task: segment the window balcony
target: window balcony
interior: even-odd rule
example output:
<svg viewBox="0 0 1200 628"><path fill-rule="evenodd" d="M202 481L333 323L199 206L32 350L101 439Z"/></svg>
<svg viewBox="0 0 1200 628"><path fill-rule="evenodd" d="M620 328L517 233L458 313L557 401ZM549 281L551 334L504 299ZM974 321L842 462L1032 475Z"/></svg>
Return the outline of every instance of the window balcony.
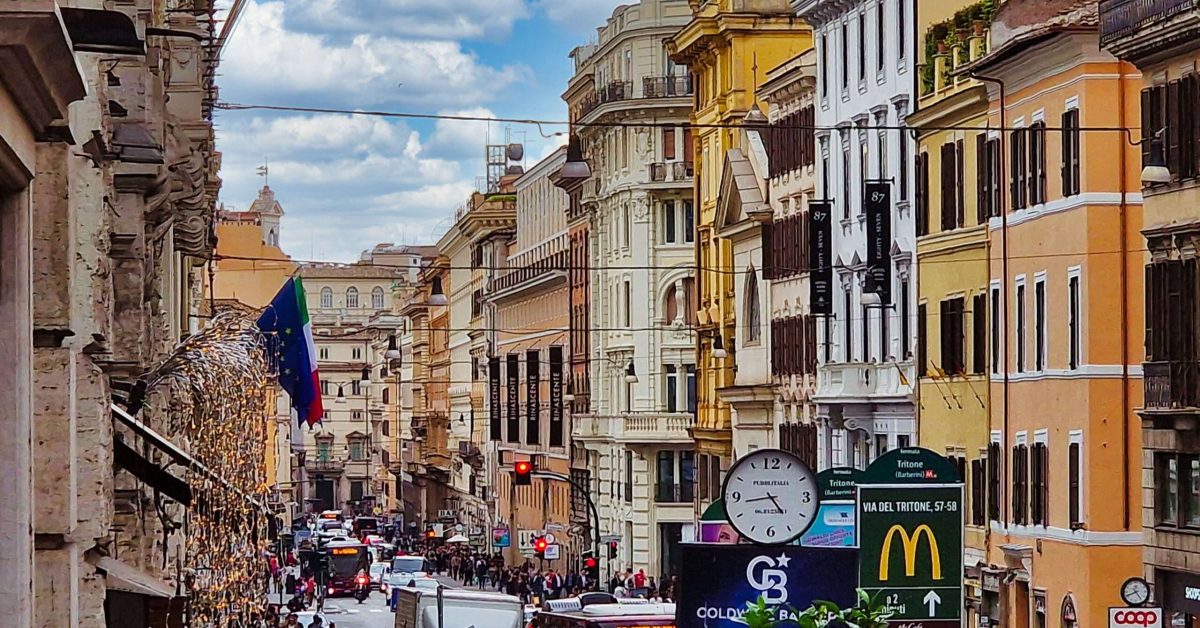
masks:
<svg viewBox="0 0 1200 628"><path fill-rule="evenodd" d="M1144 362L1144 411L1200 411L1200 362L1187 361Z"/></svg>
<svg viewBox="0 0 1200 628"><path fill-rule="evenodd" d="M648 164L648 177L651 182L686 182L690 183L694 173L694 166L693 162L678 161L674 162L656 162Z"/></svg>
<svg viewBox="0 0 1200 628"><path fill-rule="evenodd" d="M1099 7L1101 45L1120 58L1133 62L1156 57L1168 56L1173 49L1189 47L1200 33L1200 0L1103 0Z"/></svg>
<svg viewBox="0 0 1200 628"><path fill-rule="evenodd" d="M679 76L674 75L670 76L647 77L643 78L643 98L669 98L690 96L692 92L690 76L686 75Z"/></svg>
<svg viewBox="0 0 1200 628"><path fill-rule="evenodd" d="M311 458L305 461L305 469L307 473L336 474L340 474L344 469L345 463L340 460L322 459L318 457L316 458Z"/></svg>
<svg viewBox="0 0 1200 628"><path fill-rule="evenodd" d="M688 444L692 442L690 431L695 426L695 417L689 413L670 413L652 414L633 413L617 415L575 415L575 428L572 436L582 441L654 444L666 444L673 443Z"/></svg>

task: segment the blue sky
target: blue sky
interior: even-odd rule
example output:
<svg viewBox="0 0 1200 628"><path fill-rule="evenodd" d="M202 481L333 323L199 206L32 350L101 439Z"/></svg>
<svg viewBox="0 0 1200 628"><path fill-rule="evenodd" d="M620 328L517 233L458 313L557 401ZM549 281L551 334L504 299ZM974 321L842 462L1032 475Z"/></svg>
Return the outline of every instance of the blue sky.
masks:
<svg viewBox="0 0 1200 628"><path fill-rule="evenodd" d="M226 45L218 80L221 100L232 103L550 119L565 119L565 107L560 98L571 72L569 50L589 40L620 0L248 0L234 35ZM348 261L378 242L429 243L442 234L455 208L466 200L484 171L484 145L490 131L493 143L504 142L507 125L499 123L407 120L333 114L250 111L217 111L217 143L222 155L222 200L228 208L245 209L264 182L255 169L269 159L271 185L285 210L282 245L294 258ZM534 127L510 127L511 138L527 144L527 166L552 150L562 139L544 139Z"/></svg>

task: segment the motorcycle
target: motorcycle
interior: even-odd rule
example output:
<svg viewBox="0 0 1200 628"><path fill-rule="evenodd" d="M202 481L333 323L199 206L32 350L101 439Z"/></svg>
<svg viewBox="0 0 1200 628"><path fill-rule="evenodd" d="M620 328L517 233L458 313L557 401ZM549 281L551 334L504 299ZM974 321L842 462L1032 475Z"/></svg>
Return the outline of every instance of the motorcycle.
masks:
<svg viewBox="0 0 1200 628"><path fill-rule="evenodd" d="M369 597L371 588L370 583L370 578L366 575L358 575L355 580L355 586L354 596L357 601L361 604Z"/></svg>

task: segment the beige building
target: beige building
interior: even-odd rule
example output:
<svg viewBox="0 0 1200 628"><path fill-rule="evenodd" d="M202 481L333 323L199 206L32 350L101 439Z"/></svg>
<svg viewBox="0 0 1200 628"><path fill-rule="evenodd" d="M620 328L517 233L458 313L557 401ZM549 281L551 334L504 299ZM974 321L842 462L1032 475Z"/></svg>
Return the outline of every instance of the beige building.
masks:
<svg viewBox="0 0 1200 628"><path fill-rule="evenodd" d="M180 402L162 387L145 398L137 379L164 359L181 337L199 328L208 312L200 291L202 266L212 253L210 231L220 182L211 121L214 70L209 52L217 49L209 2L194 0L172 3L144 0L121 3L121 11L77 8L46 0L12 0L0 10L0 130L0 352L7 358L0 370L0 403L6 409L0 481L0 570L0 616L7 627L144 626L182 608L176 592L189 586L180 570L192 567L177 523L194 516L185 509L190 499L177 489L159 493L164 470L168 441L188 451L167 411ZM177 36L141 38L152 27Z"/></svg>
<svg viewBox="0 0 1200 628"><path fill-rule="evenodd" d="M695 458L688 430L692 427L695 398L694 273L694 223L692 141L688 123L692 106L692 83L685 66L676 66L667 56L662 43L689 22L692 11L684 0L646 0L618 7L599 29L597 42L574 49L575 72L564 97L577 113L578 133L593 172L585 186L582 201L591 211L590 248L591 270L591 392L588 412L575 416L574 436L586 450L588 473L599 510L601 533L621 536L617 559L607 566L614 569L641 568L655 576L678 571L678 543L692 538ZM585 126L615 122L664 125L660 127Z"/></svg>
<svg viewBox="0 0 1200 628"><path fill-rule="evenodd" d="M382 244L365 253L353 264L309 263L300 266L299 275L304 281L317 356L325 414L323 421L311 429L304 427L292 439L293 447L302 452L303 466L297 469L295 480L301 487L297 500L313 512L328 509L383 514L401 510L395 478L390 469L392 459L398 455L394 434L400 423L398 366L386 357L390 341L405 334L405 323L394 300L397 289L418 282L420 271L432 252L429 247Z"/></svg>

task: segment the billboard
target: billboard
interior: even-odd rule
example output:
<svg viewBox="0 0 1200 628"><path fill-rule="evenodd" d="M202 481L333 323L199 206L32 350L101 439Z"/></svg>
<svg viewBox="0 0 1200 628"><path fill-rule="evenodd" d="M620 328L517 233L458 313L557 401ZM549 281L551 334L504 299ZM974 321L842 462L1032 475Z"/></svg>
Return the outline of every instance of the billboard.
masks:
<svg viewBox="0 0 1200 628"><path fill-rule="evenodd" d="M800 545L806 547L833 547L852 548L857 547L855 522L856 518L856 504L852 502L823 502L818 510L816 519L809 528L799 540Z"/></svg>
<svg viewBox="0 0 1200 628"><path fill-rule="evenodd" d="M777 610L779 620L791 619L793 611L804 611L815 600L829 600L844 607L855 604L858 574L857 551L850 549L812 548L788 546L681 544L680 595L676 609L677 628L732 628L744 626L740 619L748 604L762 597Z"/></svg>

